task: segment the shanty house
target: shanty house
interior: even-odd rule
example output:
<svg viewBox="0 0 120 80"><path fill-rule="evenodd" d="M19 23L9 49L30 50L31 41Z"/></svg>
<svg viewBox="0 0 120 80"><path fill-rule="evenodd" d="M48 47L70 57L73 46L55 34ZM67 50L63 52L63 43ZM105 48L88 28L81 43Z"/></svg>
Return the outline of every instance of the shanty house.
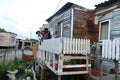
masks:
<svg viewBox="0 0 120 80"><path fill-rule="evenodd" d="M96 6L95 11L95 24L99 25L99 40L101 48L102 49L99 49L103 51L100 51L100 56L101 54L103 58L106 59L107 59L107 60L103 62L104 67L103 68L105 69L102 69L106 72L111 73L112 68L113 70L115 72L114 70L117 69L116 71L119 71L120 74L120 70L113 65L115 64L113 60L112 62L112 59L115 60L115 59L118 60L119 66L120 68L119 54L120 56L119 52L119 42L115 41L114 41L116 37L119 40L118 38L120 38L120 0L109 0L107 1L106 1L102 3L95 5ZM114 58L111 58L111 56L114 57ZM116 45L117 45L118 45L117 48ZM111 44L110 42L111 40ZM108 43L109 41L109 45ZM113 46L114 44L115 46ZM115 57L114 55L115 53Z"/></svg>
<svg viewBox="0 0 120 80"><path fill-rule="evenodd" d="M85 8L81 6L68 2L69 3L67 3L54 14L45 21L48 21L48 27L51 33L53 39L54 38L62 37L73 38L87 38L91 40L91 42L93 42L97 41L98 37L98 26L94 24L94 11L90 9Z"/></svg>
<svg viewBox="0 0 120 80"><path fill-rule="evenodd" d="M99 25L99 40L110 39L116 38L120 37L120 0L108 0L110 1L106 1L97 5L94 6L96 6L95 13L95 23Z"/></svg>
<svg viewBox="0 0 120 80"><path fill-rule="evenodd" d="M15 47L16 45L16 38L17 34L10 32L0 32L0 47Z"/></svg>

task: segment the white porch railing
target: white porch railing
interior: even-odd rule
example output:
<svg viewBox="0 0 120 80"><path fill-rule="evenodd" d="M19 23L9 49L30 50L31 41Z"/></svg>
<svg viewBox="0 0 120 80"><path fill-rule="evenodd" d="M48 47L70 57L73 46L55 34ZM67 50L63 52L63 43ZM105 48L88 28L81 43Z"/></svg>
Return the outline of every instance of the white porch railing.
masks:
<svg viewBox="0 0 120 80"><path fill-rule="evenodd" d="M118 39L115 39L111 40L103 40L102 45L102 58L110 59L115 60L113 59L118 60L119 60L120 46L120 40Z"/></svg>
<svg viewBox="0 0 120 80"><path fill-rule="evenodd" d="M64 38L63 41L63 47L64 45L63 52L65 54L81 54L86 55L90 53L90 40L84 39L76 39Z"/></svg>
<svg viewBox="0 0 120 80"><path fill-rule="evenodd" d="M62 38L58 38L54 39L44 40L40 46L39 47L39 51L37 55L38 58L40 63L45 65L46 66L51 70L57 75L63 75L80 74L88 74L90 69L89 69L91 66L89 54L90 54L90 40L86 39L78 39ZM79 60L79 61L83 60L84 58L85 62L84 64L79 63L75 64L71 64L71 62L75 60ZM72 71L68 71L69 69L73 69L75 68L79 69L79 70ZM70 61L70 64L64 64L64 61ZM80 69L80 68L83 69L84 67L84 70L81 70Z"/></svg>

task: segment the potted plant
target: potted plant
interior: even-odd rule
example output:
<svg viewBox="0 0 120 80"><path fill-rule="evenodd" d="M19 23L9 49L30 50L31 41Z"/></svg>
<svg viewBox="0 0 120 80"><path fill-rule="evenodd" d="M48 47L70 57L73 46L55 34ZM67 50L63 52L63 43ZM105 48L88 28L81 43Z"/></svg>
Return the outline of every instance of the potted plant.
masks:
<svg viewBox="0 0 120 80"><path fill-rule="evenodd" d="M18 72L17 67L17 66L14 62L14 61L8 63L8 68L7 72L8 72L7 76L12 80L15 80L16 79L15 74Z"/></svg>

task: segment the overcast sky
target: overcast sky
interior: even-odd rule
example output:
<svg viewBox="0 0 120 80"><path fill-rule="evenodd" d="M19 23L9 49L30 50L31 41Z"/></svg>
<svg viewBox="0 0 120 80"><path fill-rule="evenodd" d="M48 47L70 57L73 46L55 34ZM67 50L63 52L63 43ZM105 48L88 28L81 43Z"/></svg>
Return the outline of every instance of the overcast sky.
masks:
<svg viewBox="0 0 120 80"><path fill-rule="evenodd" d="M0 28L3 28L9 32L11 32L16 33L19 37L26 38L30 38L30 34L31 34L31 38L35 38L35 32L40 29L38 28L42 26L42 24L46 23L46 21L45 20L54 14L58 4L60 1L60 0L4 0L0 0ZM96 4L98 4L102 2L107 1L108 0L61 0L61 1L61 2L57 10L62 7L65 3L70 2L74 3L79 5L90 9L94 9Z"/></svg>

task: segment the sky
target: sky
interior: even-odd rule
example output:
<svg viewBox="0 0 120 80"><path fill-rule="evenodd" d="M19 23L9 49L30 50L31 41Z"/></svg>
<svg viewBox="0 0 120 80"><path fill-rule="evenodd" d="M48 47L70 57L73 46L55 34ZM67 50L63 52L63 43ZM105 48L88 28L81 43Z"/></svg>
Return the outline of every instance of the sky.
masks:
<svg viewBox="0 0 120 80"><path fill-rule="evenodd" d="M60 8L68 2L71 2L79 5L89 9L94 9L96 4L98 4L105 1L109 1L107 0L0 0L0 28L4 28L6 31L16 33L18 37L25 39L28 38L28 39L33 38L35 38L36 35L35 32L40 29L38 28L40 27L45 23L47 23L46 20L47 19L55 13L55 11L59 10ZM59 4L59 6L57 5ZM57 7L58 6L58 9Z"/></svg>

